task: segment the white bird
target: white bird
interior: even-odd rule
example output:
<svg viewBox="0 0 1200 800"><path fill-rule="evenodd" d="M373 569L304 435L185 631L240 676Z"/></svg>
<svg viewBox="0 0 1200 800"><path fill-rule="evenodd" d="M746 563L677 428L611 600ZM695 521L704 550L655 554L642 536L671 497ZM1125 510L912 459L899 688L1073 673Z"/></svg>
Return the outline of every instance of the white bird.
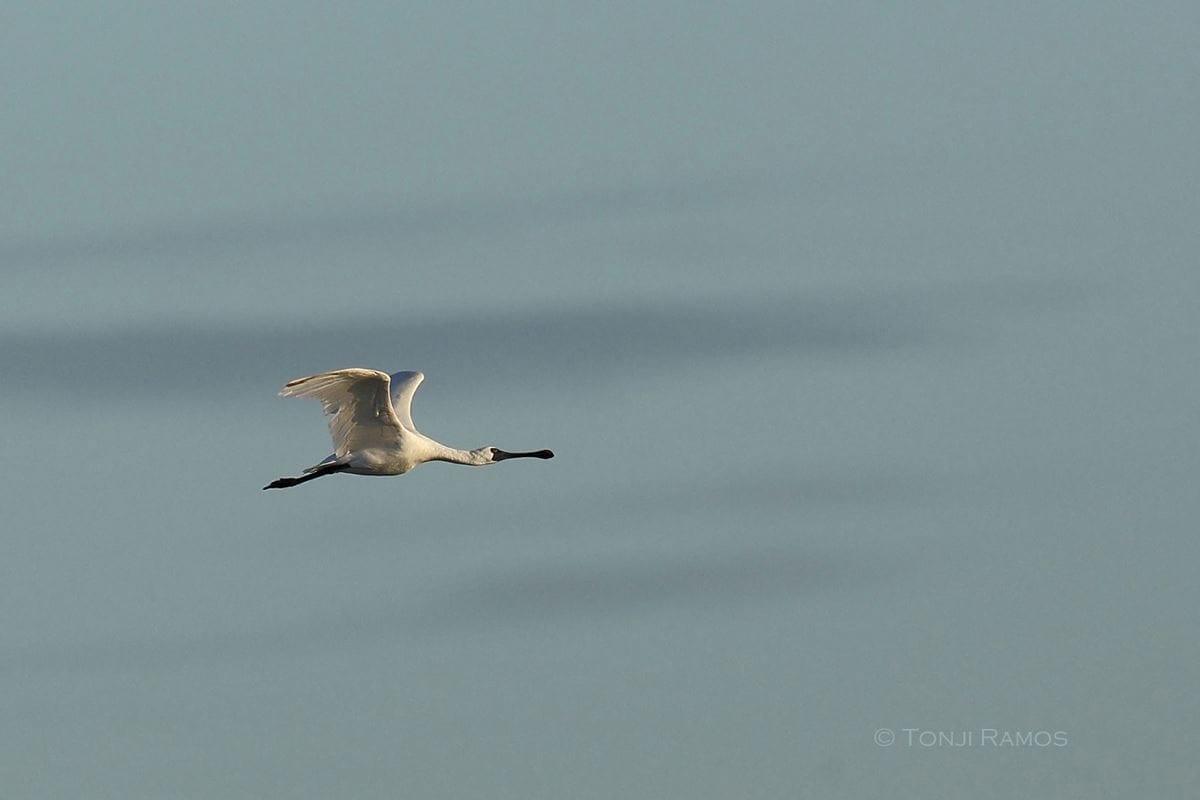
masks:
<svg viewBox="0 0 1200 800"><path fill-rule="evenodd" d="M284 397L314 398L321 400L326 414L335 452L317 464L304 470L303 476L278 478L262 489L286 488L327 475L343 472L360 475L400 475L423 463L434 460L473 466L483 466L513 458L554 458L550 449L531 452L508 452L489 446L467 451L448 447L419 433L412 422L410 407L413 395L424 378L421 372L408 371L391 374L364 368L349 368L295 379L286 384L279 394Z"/></svg>

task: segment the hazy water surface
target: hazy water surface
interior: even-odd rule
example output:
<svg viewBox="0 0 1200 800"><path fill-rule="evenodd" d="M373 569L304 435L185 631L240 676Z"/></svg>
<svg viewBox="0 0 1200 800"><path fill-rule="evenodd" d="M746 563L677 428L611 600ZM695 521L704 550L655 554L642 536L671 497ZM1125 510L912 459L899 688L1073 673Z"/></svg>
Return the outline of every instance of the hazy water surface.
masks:
<svg viewBox="0 0 1200 800"><path fill-rule="evenodd" d="M517 17L490 10L343 12L270 4L203 15L121 7L13 14L2 51L13 76L2 159L9 209L0 228L2 585L0 795L16 797L947 797L1184 796L1197 780L1193 741L1200 642L1196 580L1196 198L1193 11L1018 7L995 13L759 4L719 13L686 5L547 8ZM413 414L423 431L452 445L555 449L556 460L473 470L438 463L390 480L335 476L280 493L258 488L324 457L330 445L316 405L274 396L290 377L348 365L425 371Z"/></svg>

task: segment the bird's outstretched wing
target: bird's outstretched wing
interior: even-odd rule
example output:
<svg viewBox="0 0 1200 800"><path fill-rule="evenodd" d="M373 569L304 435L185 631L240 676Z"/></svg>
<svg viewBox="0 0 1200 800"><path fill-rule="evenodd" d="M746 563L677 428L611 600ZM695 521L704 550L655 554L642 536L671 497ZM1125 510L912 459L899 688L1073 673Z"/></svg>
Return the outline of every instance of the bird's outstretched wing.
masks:
<svg viewBox="0 0 1200 800"><path fill-rule="evenodd" d="M414 393L425 377L420 371L404 371L395 373L390 376L391 384L391 401L393 409L401 425L408 430L415 433L416 429L411 416L411 403Z"/></svg>
<svg viewBox="0 0 1200 800"><path fill-rule="evenodd" d="M286 384L279 396L320 399L327 417L336 457L340 458L351 452L374 447L396 446L406 433L393 409L389 394L389 374L374 370L361 368L350 368L299 378Z"/></svg>

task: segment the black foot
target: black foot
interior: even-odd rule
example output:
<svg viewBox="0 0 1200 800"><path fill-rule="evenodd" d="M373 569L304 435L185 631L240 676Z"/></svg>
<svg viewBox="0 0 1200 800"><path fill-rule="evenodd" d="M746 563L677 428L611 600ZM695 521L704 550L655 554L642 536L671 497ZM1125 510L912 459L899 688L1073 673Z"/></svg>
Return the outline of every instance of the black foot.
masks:
<svg viewBox="0 0 1200 800"><path fill-rule="evenodd" d="M263 490L283 488L288 488L297 485L300 481L295 478L282 477L273 481L268 485L263 487Z"/></svg>

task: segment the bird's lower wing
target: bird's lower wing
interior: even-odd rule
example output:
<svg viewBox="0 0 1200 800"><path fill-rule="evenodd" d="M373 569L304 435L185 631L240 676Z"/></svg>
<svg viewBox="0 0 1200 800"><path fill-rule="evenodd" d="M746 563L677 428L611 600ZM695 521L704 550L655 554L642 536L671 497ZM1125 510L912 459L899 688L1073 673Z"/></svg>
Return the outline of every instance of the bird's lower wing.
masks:
<svg viewBox="0 0 1200 800"><path fill-rule="evenodd" d="M406 434L393 410L389 395L390 378L387 374L376 370L351 368L300 378L287 383L281 392L280 396L319 399L327 416L336 457L340 458L348 453L376 447L395 447Z"/></svg>

